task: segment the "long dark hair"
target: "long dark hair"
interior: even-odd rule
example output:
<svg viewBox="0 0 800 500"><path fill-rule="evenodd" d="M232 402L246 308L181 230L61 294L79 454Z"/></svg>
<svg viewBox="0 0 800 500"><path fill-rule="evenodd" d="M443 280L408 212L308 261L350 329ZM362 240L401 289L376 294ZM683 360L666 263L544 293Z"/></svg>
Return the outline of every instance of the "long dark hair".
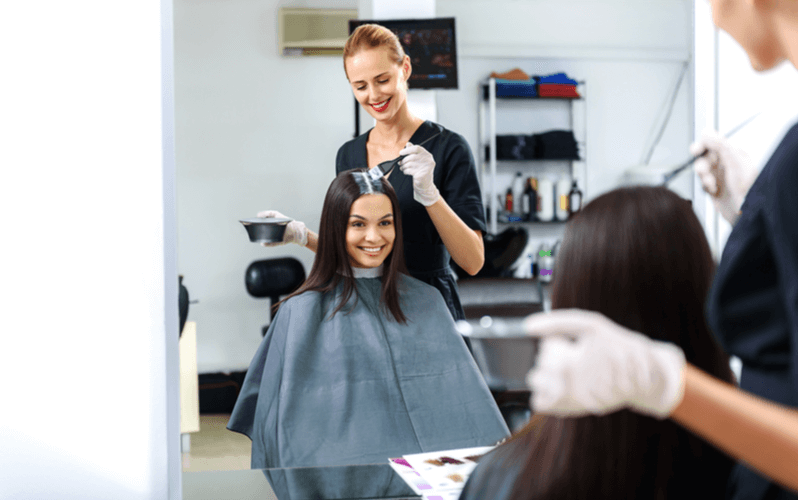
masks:
<svg viewBox="0 0 800 500"><path fill-rule="evenodd" d="M352 205L358 198L366 194L385 194L391 202L394 221L395 237L393 248L383 264L381 295L381 303L397 322L405 324L407 320L401 308L398 289L399 274L407 274L403 252L402 222L396 193L388 181L382 177L376 180L370 179L366 169L353 169L341 173L333 180L325 196L320 222L320 227L317 254L308 277L298 290L288 296L285 300L307 291L330 292L336 289L339 284L343 284L341 299L332 314L338 313L354 293L358 301L358 292L346 244L346 233Z"/></svg>
<svg viewBox="0 0 800 500"><path fill-rule="evenodd" d="M716 268L701 225L688 202L666 188L643 187L618 188L593 200L568 223L557 262L552 298L552 308L579 308L597 311L623 326L656 339L673 342L684 350L688 362L727 382L734 382L727 355L709 331L702 308ZM659 420L624 410L602 417L562 418L536 416L517 434L493 453L497 468L523 466L508 498L521 499L722 498L733 461L715 448L669 420ZM509 478L489 478L488 491L507 490Z"/></svg>

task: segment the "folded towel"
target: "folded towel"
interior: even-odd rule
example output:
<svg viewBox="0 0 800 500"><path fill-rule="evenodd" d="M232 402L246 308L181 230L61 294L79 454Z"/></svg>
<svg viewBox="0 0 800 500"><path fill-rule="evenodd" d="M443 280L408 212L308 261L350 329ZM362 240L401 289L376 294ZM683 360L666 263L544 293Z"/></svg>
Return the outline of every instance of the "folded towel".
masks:
<svg viewBox="0 0 800 500"><path fill-rule="evenodd" d="M546 84L540 83L538 86L538 93L540 97L555 97L578 98L580 97L575 85L559 84Z"/></svg>
<svg viewBox="0 0 800 500"><path fill-rule="evenodd" d="M536 81L530 79L526 80L518 80L496 79L496 97L537 97Z"/></svg>
<svg viewBox="0 0 800 500"><path fill-rule="evenodd" d="M539 83L567 84L572 85L577 85L578 81L568 78L565 73L556 73L556 74L541 76L534 76L533 78Z"/></svg>
<svg viewBox="0 0 800 500"><path fill-rule="evenodd" d="M533 134L534 144L534 149L536 153L536 157L542 159L579 159L577 142L572 131L568 130L554 130L538 134Z"/></svg>
<svg viewBox="0 0 800 500"><path fill-rule="evenodd" d="M515 68L504 73L500 73L492 72L490 77L495 78L501 79L516 80L529 80L531 77L519 68Z"/></svg>

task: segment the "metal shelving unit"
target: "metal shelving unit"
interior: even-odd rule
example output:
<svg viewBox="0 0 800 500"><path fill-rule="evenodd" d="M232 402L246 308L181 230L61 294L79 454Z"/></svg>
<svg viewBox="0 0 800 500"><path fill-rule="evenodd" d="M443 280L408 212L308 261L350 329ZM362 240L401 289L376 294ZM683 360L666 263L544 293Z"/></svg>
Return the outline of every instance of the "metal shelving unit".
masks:
<svg viewBox="0 0 800 500"><path fill-rule="evenodd" d="M499 208L497 198L498 193L497 184L497 167L498 161L516 164L528 169L537 163L558 161L569 162L570 178L575 179L574 162L582 162L584 166L582 191L586 192L586 110L585 102L587 97L586 90L586 84L583 80L578 82L579 98L567 97L496 97L496 81L493 77L480 84L479 93L479 124L478 129L479 133L480 175L482 191L489 194L489 231L496 235L497 229ZM521 160L498 160L496 143L497 131L497 115L499 102L507 103L521 100L534 102L538 101L545 102L563 101L568 104L569 116L569 130L575 130L576 116L576 102L583 102L582 130L583 128L582 141L576 139L578 143L580 160L531 159ZM561 224L565 221L516 221L514 222L500 222L506 224L541 224L546 225ZM483 184L487 176L486 172L487 166L489 171L488 178L488 186ZM488 147L488 161L484 150Z"/></svg>

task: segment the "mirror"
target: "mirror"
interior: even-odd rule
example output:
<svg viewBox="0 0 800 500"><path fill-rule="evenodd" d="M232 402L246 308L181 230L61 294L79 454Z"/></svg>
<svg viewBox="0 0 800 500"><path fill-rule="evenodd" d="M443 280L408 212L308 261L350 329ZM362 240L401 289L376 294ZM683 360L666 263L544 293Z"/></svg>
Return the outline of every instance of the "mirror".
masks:
<svg viewBox="0 0 800 500"><path fill-rule="evenodd" d="M268 321L268 299L250 297L244 285L244 271L254 260L294 256L310 271L314 254L296 245L266 248L250 242L239 220L271 208L318 230L322 199L335 173L334 158L340 145L352 138L354 127L353 97L339 57L284 57L279 54L276 30L278 7L298 5L280 1L262 3L174 0L178 271L193 300L187 320L196 324L196 360L199 373L246 371L262 339L262 328ZM691 59L693 3L687 0L672 2L521 2L514 0L437 0L436 16L456 18L459 89L442 91L411 91L434 97L438 123L466 137L479 168L479 85L492 71L503 72L519 67L532 76L564 72L583 83L583 99L573 123L563 122L564 110L548 105L542 111L522 102L497 117L498 133L530 133L572 125L585 139L582 149L585 161L575 165L585 201L620 184L624 169L638 165L654 143L650 164L676 165L684 161L692 135L694 93L688 76L678 80L684 64ZM359 1L302 1L302 7L358 8ZM559 236L557 226L531 228L532 245ZM692 178L686 173L671 186L687 198L692 196ZM497 185L509 186L518 166L498 167ZM231 434L219 419L211 422L219 434ZM558 173L559 165L544 165L543 173ZM226 466L209 458L209 469ZM204 451L198 439L190 449ZM240 457L237 467L250 462ZM362 119L362 134L369 122Z"/></svg>

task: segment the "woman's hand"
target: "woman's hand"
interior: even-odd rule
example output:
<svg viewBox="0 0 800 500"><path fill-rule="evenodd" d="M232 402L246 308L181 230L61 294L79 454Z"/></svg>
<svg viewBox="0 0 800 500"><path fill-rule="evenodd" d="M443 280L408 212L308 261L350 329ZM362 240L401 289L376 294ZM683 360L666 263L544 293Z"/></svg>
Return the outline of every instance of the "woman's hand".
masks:
<svg viewBox="0 0 800 500"><path fill-rule="evenodd" d="M619 325L597 312L574 309L566 309L532 315L525 319L525 329L531 336L542 336L535 365L525 379L532 392L531 404L534 412L564 416L604 415L625 407L658 418L666 418L683 399L685 360L683 350L671 343L656 341Z"/></svg>
<svg viewBox="0 0 800 500"><path fill-rule="evenodd" d="M433 205L438 200L440 196L438 188L434 185L433 178L433 172L436 164L434 159L430 152L421 146L415 146L409 142L404 149L400 151L400 155L405 157L399 163L401 171L405 174L413 177L413 181L414 199L426 207Z"/></svg>
<svg viewBox="0 0 800 500"><path fill-rule="evenodd" d="M717 132L712 130L705 130L699 140L690 146L690 150L693 155L701 154L705 150L709 151L706 155L696 160L694 168L702 183L704 190L710 194L719 213L730 223L734 225L739 216L741 206L747 193L758 175L759 171L746 152L731 145L728 140Z"/></svg>
<svg viewBox="0 0 800 500"><path fill-rule="evenodd" d="M306 246L308 242L308 230L306 226L303 222L294 220L286 225L286 228L282 242L266 242L260 243L266 247L272 247L284 245L290 243L295 243L301 246ZM257 217L268 218L289 218L279 212L272 210L265 211L262 211L257 214Z"/></svg>

